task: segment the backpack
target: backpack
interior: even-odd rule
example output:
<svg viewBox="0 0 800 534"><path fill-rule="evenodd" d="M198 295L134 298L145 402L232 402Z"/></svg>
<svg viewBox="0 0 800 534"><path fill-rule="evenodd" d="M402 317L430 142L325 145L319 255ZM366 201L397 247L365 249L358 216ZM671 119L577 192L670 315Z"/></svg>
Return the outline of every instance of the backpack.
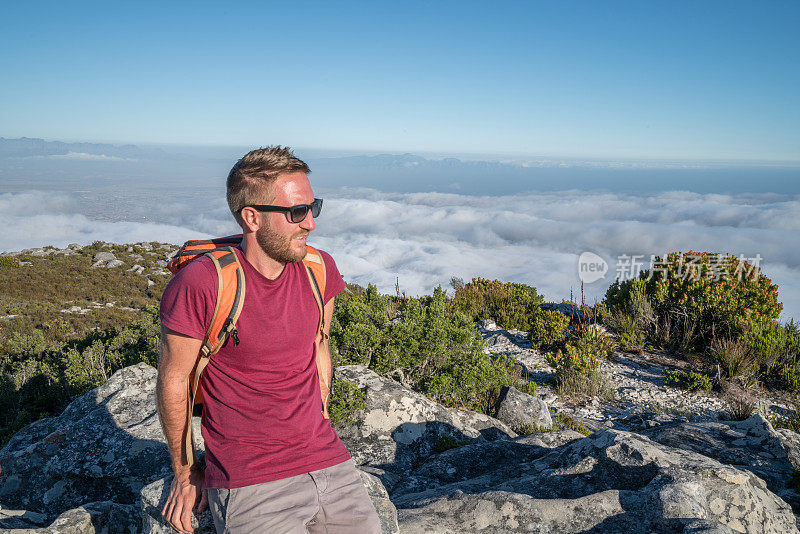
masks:
<svg viewBox="0 0 800 534"><path fill-rule="evenodd" d="M206 240L193 240L185 242L166 267L174 274L193 261L203 256L210 257L218 276L218 288L215 309L196 363L187 383L189 411L185 435L188 466L195 462L195 452L192 434L191 418L202 414L203 399L202 392L199 387L202 374L211 357L221 349L229 338L233 340L235 346L239 344L239 339L236 324L242 309L245 293L245 283L244 272L233 248L241 243L242 234ZM325 337L324 328L325 323L323 298L326 284L326 269L321 253L307 244L307 254L303 261L319 312L318 336Z"/></svg>

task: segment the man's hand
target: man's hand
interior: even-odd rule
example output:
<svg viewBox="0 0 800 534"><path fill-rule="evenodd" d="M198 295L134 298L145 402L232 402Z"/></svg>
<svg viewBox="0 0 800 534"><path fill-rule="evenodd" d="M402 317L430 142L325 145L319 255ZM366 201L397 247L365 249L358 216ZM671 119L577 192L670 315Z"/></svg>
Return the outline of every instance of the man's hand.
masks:
<svg viewBox="0 0 800 534"><path fill-rule="evenodd" d="M173 480L167 500L163 509L162 514L169 525L180 532L194 532L191 523L191 516L192 510L197 503L197 514L204 511L208 505L207 491L204 484L204 471L198 468L192 468L188 476L176 476Z"/></svg>

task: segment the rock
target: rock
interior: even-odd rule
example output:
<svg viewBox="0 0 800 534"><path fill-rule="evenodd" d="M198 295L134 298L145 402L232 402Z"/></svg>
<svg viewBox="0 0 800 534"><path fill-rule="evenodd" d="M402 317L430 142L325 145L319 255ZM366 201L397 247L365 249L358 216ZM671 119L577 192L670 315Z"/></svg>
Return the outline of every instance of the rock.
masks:
<svg viewBox="0 0 800 534"><path fill-rule="evenodd" d="M760 414L756 414L744 421L690 422L675 424L665 424L643 431L642 434L659 443L698 453L724 463L753 473L765 481L770 490L779 494L787 490L793 475L793 465L800 465L800 452L795 445L773 429L769 422Z"/></svg>
<svg viewBox="0 0 800 534"><path fill-rule="evenodd" d="M570 325L583 324L588 324L589 320L588 316L579 310L574 304L566 302L560 303L544 303L539 305L540 309L551 311L557 311L563 314L570 319Z"/></svg>
<svg viewBox="0 0 800 534"><path fill-rule="evenodd" d="M440 454L432 456L408 474L403 474L391 487L392 495L401 495L423 491L447 484L452 484L476 478L501 468L511 461L522 463L540 458L555 448L585 437L581 434L571 430L535 433L519 437L509 441L501 440L493 442L471 444L448 450Z"/></svg>
<svg viewBox="0 0 800 534"><path fill-rule="evenodd" d="M106 268L115 268L124 265L123 261L117 259L113 259L113 260L107 262L105 265Z"/></svg>
<svg viewBox="0 0 800 534"><path fill-rule="evenodd" d="M143 266L137 264L126 271L129 272L133 272L136 274L142 274L145 270Z"/></svg>
<svg viewBox="0 0 800 534"><path fill-rule="evenodd" d="M4 506L34 511L52 519L64 512L90 502L109 501L124 505L135 504L144 486L171 473L169 457L156 411L155 398L156 370L147 364L142 363L117 371L106 383L73 401L60 416L41 420L26 427L15 435L0 452L0 500ZM204 450L199 430L199 419L194 420L197 449Z"/></svg>
<svg viewBox="0 0 800 534"><path fill-rule="evenodd" d="M356 464L366 464L397 472L407 472L415 465L431 455L440 440L453 439L467 442L486 441L517 436L510 428L498 420L483 414L446 408L421 394L405 388L393 380L382 377L363 366L349 365L336 368L336 378L354 383L367 394L363 421L356 425L337 429L338 434L348 448Z"/></svg>
<svg viewBox="0 0 800 534"><path fill-rule="evenodd" d="M684 527L683 534L735 534L735 531L726 525L716 521L711 521L703 519L698 519L690 522Z"/></svg>
<svg viewBox="0 0 800 534"><path fill-rule="evenodd" d="M697 532L725 532L722 527L711 530L718 522L737 532L798 533L793 515L788 505L767 489L763 481L748 471L742 471L696 453L665 446L633 433L605 430L559 447L537 458L535 452L520 460L518 454L478 472L475 477L447 484L449 463L442 464L443 472L431 463L424 466L426 478L444 483L431 488L406 494L399 485L391 496L397 508L402 533L500 533L526 532L575 533L579 532L618 533L682 532L686 526ZM479 463L483 449L496 444L479 443L471 446L473 462ZM696 523L697 519L709 521L704 526Z"/></svg>
<svg viewBox="0 0 800 534"><path fill-rule="evenodd" d="M92 258L97 262L106 262L117 259L113 253L105 251L101 251L96 253Z"/></svg>
<svg viewBox="0 0 800 534"><path fill-rule="evenodd" d="M25 529L43 527L47 522L47 518L45 515L25 510L12 510L0 508L0 529Z"/></svg>
<svg viewBox="0 0 800 534"><path fill-rule="evenodd" d="M392 502L386 489L379 478L363 470L359 469L359 473L363 483L380 519L382 534L395 534L399 533L397 510Z"/></svg>
<svg viewBox="0 0 800 534"><path fill-rule="evenodd" d="M76 243L72 243L68 245L67 248L74 251L78 251L82 249L83 247L80 245Z"/></svg>
<svg viewBox="0 0 800 534"><path fill-rule="evenodd" d="M543 400L521 392L514 387L504 386L501 391L497 412L495 417L512 428L521 428L525 426L532 426L544 429L552 428L552 420L548 406Z"/></svg>

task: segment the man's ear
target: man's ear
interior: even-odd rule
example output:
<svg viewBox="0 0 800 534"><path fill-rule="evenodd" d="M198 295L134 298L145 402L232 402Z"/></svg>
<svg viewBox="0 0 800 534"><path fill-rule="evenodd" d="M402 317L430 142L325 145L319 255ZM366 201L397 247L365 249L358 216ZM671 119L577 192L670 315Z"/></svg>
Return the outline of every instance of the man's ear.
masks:
<svg viewBox="0 0 800 534"><path fill-rule="evenodd" d="M263 220L261 213L251 208L244 208L240 213L243 229L246 232L257 232L262 226Z"/></svg>

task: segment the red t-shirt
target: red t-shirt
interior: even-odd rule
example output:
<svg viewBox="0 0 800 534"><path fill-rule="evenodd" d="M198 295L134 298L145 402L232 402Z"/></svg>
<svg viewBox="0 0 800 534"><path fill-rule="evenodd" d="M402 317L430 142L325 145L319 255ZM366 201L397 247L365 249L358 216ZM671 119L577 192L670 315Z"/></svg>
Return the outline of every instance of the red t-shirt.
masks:
<svg viewBox="0 0 800 534"><path fill-rule="evenodd" d="M315 340L320 316L303 262L288 263L276 281L266 278L245 259L241 249L235 251L244 270L246 287L244 303L237 327L240 344L235 346L231 338L217 354L212 356L204 372L201 384L204 400L202 431L206 449L206 486L212 488L235 488L276 480L335 465L349 459L350 455L327 419L323 418L317 370ZM168 285L161 299L160 317L164 326L179 333L202 340L213 315L217 292L217 275L209 258L199 258L178 272ZM322 251L327 273L324 301L328 301L344 289L345 284L330 255Z"/></svg>

